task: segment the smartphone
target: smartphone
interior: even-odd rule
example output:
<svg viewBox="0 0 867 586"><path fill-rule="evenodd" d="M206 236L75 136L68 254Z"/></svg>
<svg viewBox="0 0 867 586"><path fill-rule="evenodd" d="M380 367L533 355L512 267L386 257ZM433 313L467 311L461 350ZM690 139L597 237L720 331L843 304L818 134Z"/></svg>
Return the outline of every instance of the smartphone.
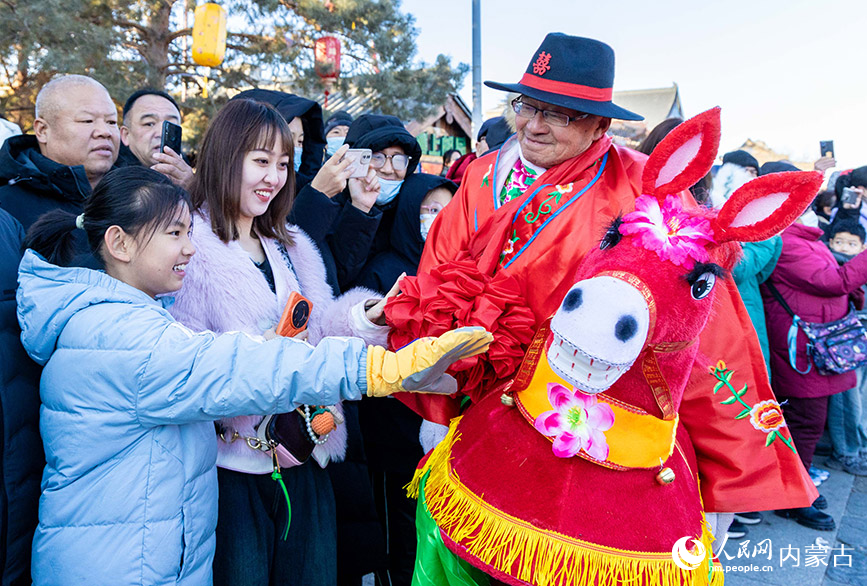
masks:
<svg viewBox="0 0 867 586"><path fill-rule="evenodd" d="M855 188L847 187L842 190L841 199L840 197L841 204L853 205L857 203L859 198L859 192Z"/></svg>
<svg viewBox="0 0 867 586"><path fill-rule="evenodd" d="M163 122L161 136L160 153L164 153L164 147L168 146L171 149L176 153L181 155L182 127L167 120Z"/></svg>
<svg viewBox="0 0 867 586"><path fill-rule="evenodd" d="M280 320L277 325L276 329L276 333L281 336L288 337L293 337L306 328L312 307L312 303L297 292L292 292L287 302Z"/></svg>
<svg viewBox="0 0 867 586"><path fill-rule="evenodd" d="M820 157L834 157L834 148L833 139L828 141L820 141Z"/></svg>
<svg viewBox="0 0 867 586"><path fill-rule="evenodd" d="M353 149L351 148L347 150L342 159L350 159L354 161L353 166L353 171L350 177L358 178L367 176L372 155L371 149L364 148L360 149Z"/></svg>

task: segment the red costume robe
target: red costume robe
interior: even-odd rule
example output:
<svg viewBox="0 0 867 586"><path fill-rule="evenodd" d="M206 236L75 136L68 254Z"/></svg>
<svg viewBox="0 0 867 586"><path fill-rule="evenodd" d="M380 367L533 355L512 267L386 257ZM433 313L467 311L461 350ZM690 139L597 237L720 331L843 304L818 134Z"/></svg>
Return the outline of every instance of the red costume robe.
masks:
<svg viewBox="0 0 867 586"><path fill-rule="evenodd" d="M440 213L429 233L418 273L422 275L444 262L469 255L487 276L502 270L517 278L538 326L554 313L574 281L576 269L586 252L596 245L613 219L634 209L634 201L641 193L641 175L647 156L612 144L607 136L593 143L587 151L544 172L520 197L500 206L496 181L509 167L498 163L502 153L515 146L513 138L501 150L478 159L469 168L453 201ZM818 494L796 454L782 442L765 443L767 436L744 419L736 420L740 406L721 404L721 398L713 393L715 364L731 372L735 388L748 387L743 399L750 404L773 398L757 337L733 281L727 278L716 297L715 310L701 337L698 357L693 367L678 414L693 444L698 464L702 500L706 511L733 512L809 506ZM460 398L414 395L399 398L427 419L445 424L460 412ZM518 237L502 269L501 253Z"/></svg>

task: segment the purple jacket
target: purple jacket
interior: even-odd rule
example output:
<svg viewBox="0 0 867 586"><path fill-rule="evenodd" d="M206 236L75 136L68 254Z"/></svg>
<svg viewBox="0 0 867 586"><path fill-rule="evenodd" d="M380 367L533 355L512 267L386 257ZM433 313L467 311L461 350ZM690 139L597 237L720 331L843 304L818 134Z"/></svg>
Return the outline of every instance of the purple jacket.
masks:
<svg viewBox="0 0 867 586"><path fill-rule="evenodd" d="M241 331L251 335L259 335L276 325L291 292L296 290L312 302L312 308L307 329L309 343L315 345L325 336L351 336L363 338L368 344L385 345L388 327L374 325L355 316L353 310L364 316L358 305L369 299L378 299L382 296L370 290L356 288L335 299L325 277L325 267L316 247L303 231L295 227L289 227L295 243L282 249L274 239L260 238L274 275L276 294L271 291L264 277L237 241L223 243L211 229L208 217L201 211L194 214L192 240L198 251L189 262L183 286L168 311L181 323L196 331L209 330L216 332ZM247 446L243 439L229 443L218 441L218 466L242 472L264 474L272 472L271 456ZM346 448L346 425L340 425L323 445L314 449L314 457L324 466L328 459L342 461ZM249 416L220 421L223 426L243 437L256 437L255 429L263 417ZM291 262L292 269L284 256L284 249Z"/></svg>
<svg viewBox="0 0 867 586"><path fill-rule="evenodd" d="M803 320L809 322L829 322L842 318L849 310L848 294L867 283L867 253L862 253L840 267L826 245L818 239L824 234L821 229L794 223L782 233L782 252L776 267L768 281L774 284L794 312ZM818 398L845 391L857 385L855 371L834 375L819 374L814 366L807 375L798 374L789 364L787 338L792 318L763 285L761 289L765 309L771 356L772 386L778 397ZM807 369L806 336L799 328L797 340L797 367L802 370Z"/></svg>

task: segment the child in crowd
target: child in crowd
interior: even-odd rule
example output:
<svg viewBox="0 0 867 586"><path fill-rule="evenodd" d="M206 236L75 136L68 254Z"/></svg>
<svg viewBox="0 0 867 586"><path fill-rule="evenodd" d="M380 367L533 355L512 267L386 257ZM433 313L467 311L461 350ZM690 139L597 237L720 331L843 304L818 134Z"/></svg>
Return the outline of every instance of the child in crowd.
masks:
<svg viewBox="0 0 867 586"><path fill-rule="evenodd" d="M862 407L864 395L864 386L867 382L866 368L857 369L858 382L855 387L830 397L828 409L828 429L832 444L832 454L825 464L829 468L842 470L854 475L867 476L867 460L863 457L867 451L867 434L862 422ZM828 233L829 239L829 246L834 256L841 265L867 249L865 245L865 228L856 220L840 220L831 225Z"/></svg>
<svg viewBox="0 0 867 586"><path fill-rule="evenodd" d="M179 322L195 330L240 331L256 335L276 325L291 293L299 293L313 303L307 327L300 335L315 346L327 335L358 336L368 343L385 345L388 327L373 322L381 319L385 301L380 293L358 287L335 299L325 277L325 268L317 248L304 232L286 222L294 202L293 136L283 117L272 105L246 99L234 99L213 118L201 146L196 175L191 188L194 229L192 240L199 252L187 266L187 277L170 311ZM236 586L277 584L332 585L336 580L336 538L335 502L326 464L331 460L342 460L346 451L346 426L340 424L332 432L309 439L318 443L310 460L290 468L290 461L279 461L292 506L291 527L286 539L282 539L290 514L281 486L272 480L273 458L244 439L255 436L263 417L247 412L241 417L219 420L217 440L217 474L220 497L216 535L215 584ZM312 407L302 408L306 425L312 425ZM351 188L360 187L368 181L350 178ZM391 289L394 277L383 291Z"/></svg>
<svg viewBox="0 0 867 586"><path fill-rule="evenodd" d="M38 526L33 543L33 580L36 585L97 584L211 584L217 510L216 451L213 420L237 415L285 412L307 403L332 405L340 400L385 395L398 390L453 392L457 384L441 374L451 361L484 350L490 336L478 331L453 333L407 346L409 360L354 338L325 338L316 347L284 337L268 341L242 333L195 333L175 321L164 307L165 295L179 289L195 250L189 239L191 221L188 195L154 170L130 166L107 174L88 198L81 216L58 210L45 215L31 227L19 271L18 310L24 348L44 369L40 385L40 429L46 453ZM72 234L83 228L94 256L102 261L104 271L66 266L73 255Z"/></svg>

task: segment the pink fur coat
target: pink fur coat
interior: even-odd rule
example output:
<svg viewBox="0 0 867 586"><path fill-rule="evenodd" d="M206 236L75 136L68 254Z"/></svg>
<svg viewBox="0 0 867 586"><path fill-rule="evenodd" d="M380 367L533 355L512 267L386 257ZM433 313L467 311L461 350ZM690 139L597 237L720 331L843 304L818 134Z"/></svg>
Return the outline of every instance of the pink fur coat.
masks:
<svg viewBox="0 0 867 586"><path fill-rule="evenodd" d="M273 239L260 238L274 275L276 294L272 292L265 278L236 240L224 244L212 230L206 211L194 213L192 239L197 251L189 263L183 286L169 310L179 322L197 331L210 330L215 332L242 331L252 335L259 335L276 325L291 292L296 290L312 302L307 342L314 345L325 336L357 336L372 344L385 345L388 327L374 325L363 319L363 312L353 314L353 306L382 296L372 291L357 287L335 299L325 279L325 268L318 250L310 238L296 226L289 227L294 243L284 247ZM218 466L238 471L259 474L270 473L273 468L269 454L250 448L243 439L228 443L218 439ZM346 429L340 424L324 444L314 449L314 456L323 467L329 460L343 460L346 448ZM245 416L220 421L223 426L245 437L256 437L255 428L263 418L256 416Z"/></svg>

